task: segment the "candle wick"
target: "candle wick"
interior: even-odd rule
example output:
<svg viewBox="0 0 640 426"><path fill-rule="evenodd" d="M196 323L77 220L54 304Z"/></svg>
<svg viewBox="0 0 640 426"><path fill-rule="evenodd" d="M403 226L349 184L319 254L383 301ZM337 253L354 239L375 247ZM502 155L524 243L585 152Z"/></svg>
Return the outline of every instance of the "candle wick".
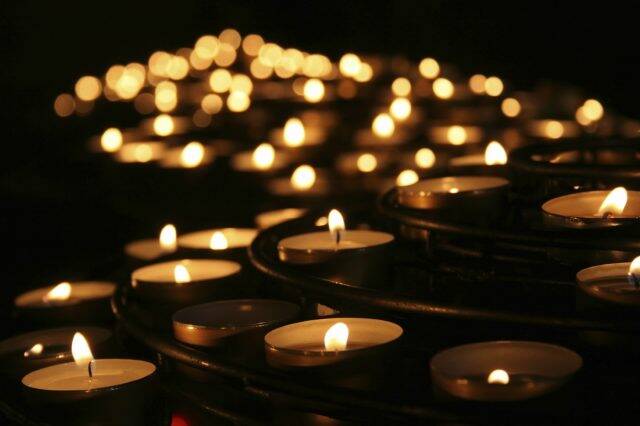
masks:
<svg viewBox="0 0 640 426"><path fill-rule="evenodd" d="M627 276L629 282L637 291L640 287L640 276L637 275L637 274L630 272L629 272Z"/></svg>
<svg viewBox="0 0 640 426"><path fill-rule="evenodd" d="M91 360L88 364L88 370L89 378L92 379L93 377L93 366L94 360Z"/></svg>
<svg viewBox="0 0 640 426"><path fill-rule="evenodd" d="M609 211L607 211L602 215L602 219L604 219L608 220L613 218L613 213Z"/></svg>
<svg viewBox="0 0 640 426"><path fill-rule="evenodd" d="M336 239L335 237L336 243L336 248L338 247L341 240L341 230L337 230L336 233Z"/></svg>

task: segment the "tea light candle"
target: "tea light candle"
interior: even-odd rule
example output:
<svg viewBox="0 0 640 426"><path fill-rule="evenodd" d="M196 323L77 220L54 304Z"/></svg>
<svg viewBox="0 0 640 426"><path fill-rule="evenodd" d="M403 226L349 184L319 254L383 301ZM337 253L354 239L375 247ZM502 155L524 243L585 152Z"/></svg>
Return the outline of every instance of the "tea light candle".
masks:
<svg viewBox="0 0 640 426"><path fill-rule="evenodd" d="M234 155L231 159L231 165L234 170L244 172L266 172L279 170L288 165L289 159L286 153L280 152L276 152L272 145L268 143L262 143L252 151L244 151Z"/></svg>
<svg viewBox="0 0 640 426"><path fill-rule="evenodd" d="M436 209L449 208L456 209L463 208L475 210L480 207L492 209L497 209L505 199L509 184L508 180L499 177L481 176L448 176L423 180L411 185L397 188L397 199L399 204L406 207L418 209Z"/></svg>
<svg viewBox="0 0 640 426"><path fill-rule="evenodd" d="M495 341L489 342L467 344L442 351L435 355L430 362L431 378L435 386L458 398L479 401L512 401L530 399L556 390L568 381L582 366L582 358L574 352L563 347L544 343L525 341Z"/></svg>
<svg viewBox="0 0 640 426"><path fill-rule="evenodd" d="M375 319L363 318L325 318L291 324L276 329L266 334L264 340L267 363L274 367L284 369L303 369L314 368L338 364L350 360L358 361L373 357L386 350L403 335L403 331L400 326L392 322Z"/></svg>
<svg viewBox="0 0 640 426"><path fill-rule="evenodd" d="M177 248L177 232L175 226L171 224L167 224L162 229L157 239L145 239L133 241L125 246L125 252L127 256L137 261L151 261L175 252Z"/></svg>
<svg viewBox="0 0 640 426"><path fill-rule="evenodd" d="M324 172L314 169L312 166L304 164L296 168L293 172L290 177L276 178L267 182L267 189L271 194L284 197L307 197L322 196L328 194L330 190L329 182Z"/></svg>
<svg viewBox="0 0 640 426"><path fill-rule="evenodd" d="M68 415L70 404L78 406L77 415L84 420L73 418L75 422L95 424L95 421L117 424L130 424L132 418L136 421L140 421L146 408L142 402L148 400L153 393L151 386L156 369L154 365L146 361L129 359L95 359L85 338L81 333L75 333L70 347L75 362L59 364L43 368L32 372L23 377L22 382L25 388L27 398L35 408L40 408L45 416L54 416L53 410L59 416ZM87 410L91 407L81 404L100 398L101 411ZM127 416L117 420L118 416Z"/></svg>
<svg viewBox="0 0 640 426"><path fill-rule="evenodd" d="M207 250L220 251L230 249L241 248L243 249L250 245L258 232L255 228L220 228L218 229L211 229L193 232L182 235L178 238L178 246L181 248L195 250Z"/></svg>
<svg viewBox="0 0 640 426"><path fill-rule="evenodd" d="M293 117L286 122L283 128L275 129L270 133L269 138L275 145L280 147L295 148L318 145L324 142L325 138L325 131L320 127L315 126L313 127L304 125L300 119Z"/></svg>
<svg viewBox="0 0 640 426"><path fill-rule="evenodd" d="M255 220L256 226L261 230L277 225L281 223L301 217L306 213L307 209L295 208L287 208L276 210L263 212L256 215Z"/></svg>
<svg viewBox="0 0 640 426"><path fill-rule="evenodd" d="M574 138L580 135L580 127L576 122L567 120L556 120L545 119L541 120L533 120L528 123L526 127L527 133L531 136L555 140L563 138Z"/></svg>
<svg viewBox="0 0 640 426"><path fill-rule="evenodd" d="M184 343L198 346L211 347L219 345L228 340L231 336L260 334L259 346L250 348L254 350L260 350L266 331L278 325L292 320L299 315L300 308L296 305L285 301L262 299L238 299L206 303L185 308L173 314L173 329L175 338Z"/></svg>
<svg viewBox="0 0 640 426"><path fill-rule="evenodd" d="M291 236L283 239L279 242L277 247L280 261L304 267L312 273L336 281L346 283L366 283L370 285L385 279L388 262L387 252L394 240L393 235L383 232L367 230L346 230L343 217L340 212L334 209L329 213L328 222L329 232L314 232Z"/></svg>
<svg viewBox="0 0 640 426"><path fill-rule="evenodd" d="M0 342L0 371L4 375L21 379L26 373L51 365L72 360L69 343L76 332L80 332L85 335L94 348L98 348L99 352L104 351L107 342L113 334L109 330L97 327L69 327L39 330L15 336Z"/></svg>
<svg viewBox="0 0 640 426"><path fill-rule="evenodd" d="M474 126L451 125L453 126L437 126L431 127L428 131L428 135L431 141L437 144L459 146L467 144L475 144L482 141L484 133L481 127Z"/></svg>
<svg viewBox="0 0 640 426"><path fill-rule="evenodd" d="M195 168L207 165L213 162L215 156L213 150L196 141L192 141L183 147L172 148L165 151L160 161L160 166L164 168L182 168L186 169Z"/></svg>
<svg viewBox="0 0 640 426"><path fill-rule="evenodd" d="M614 226L635 223L640 219L640 191L628 191L621 186L610 191L589 191L566 195L551 199L542 205L545 223L556 226L575 228L593 228Z"/></svg>
<svg viewBox="0 0 640 426"><path fill-rule="evenodd" d="M351 152L343 154L337 159L336 168L345 175L364 174L374 173L385 168L387 161L387 156L381 153L363 152Z"/></svg>
<svg viewBox="0 0 640 426"><path fill-rule="evenodd" d="M110 307L110 300L116 288L115 283L99 281L82 281L72 283L64 282L54 286L40 288L23 293L15 298L14 305L19 316L26 317L35 321L43 321L57 323L82 322L95 322L105 321L112 318Z"/></svg>
<svg viewBox="0 0 640 426"><path fill-rule="evenodd" d="M171 306L186 305L223 298L228 298L238 294L240 286L239 282L241 267L239 263L223 260L193 259L183 259L149 265L134 270L131 276L131 285L137 295L144 301L153 304L166 304Z"/></svg>
<svg viewBox="0 0 640 426"><path fill-rule="evenodd" d="M640 256L630 262L603 264L583 269L576 274L579 289L588 295L602 301L620 305L631 306L635 307L640 306Z"/></svg>
<svg viewBox="0 0 640 426"><path fill-rule="evenodd" d="M451 159L450 164L452 166L458 167L465 166L490 166L507 164L508 156L503 146L498 141L492 141L487 146L484 153L457 157Z"/></svg>
<svg viewBox="0 0 640 426"><path fill-rule="evenodd" d="M408 137L405 131L400 129L396 129L395 123L392 117L386 113L380 113L373 120L370 128L366 129L361 129L356 132L354 136L355 144L360 147L376 147L395 146L407 142Z"/></svg>
<svg viewBox="0 0 640 426"><path fill-rule="evenodd" d="M166 148L164 143L152 141L140 141L136 142L130 142L123 145L115 154L115 160L120 163L146 163L156 161L162 157Z"/></svg>
<svg viewBox="0 0 640 426"><path fill-rule="evenodd" d="M160 114L158 116L144 120L140 123L139 128L148 135L155 135L163 137L174 135L184 134L185 133L192 129L192 117L188 116L172 116L168 114Z"/></svg>

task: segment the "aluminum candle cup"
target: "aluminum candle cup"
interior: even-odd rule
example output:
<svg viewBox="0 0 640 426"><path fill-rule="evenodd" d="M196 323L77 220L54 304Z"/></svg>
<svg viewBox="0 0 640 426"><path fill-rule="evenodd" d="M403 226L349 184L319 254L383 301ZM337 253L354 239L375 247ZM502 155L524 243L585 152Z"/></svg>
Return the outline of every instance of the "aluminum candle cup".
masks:
<svg viewBox="0 0 640 426"><path fill-rule="evenodd" d="M326 318L290 324L276 329L266 334L264 340L267 363L275 368L293 371L314 376L319 380L332 382L352 387L372 386L388 371L386 363L393 351L395 345L403 333L402 327L394 323L382 320L363 318ZM343 345L338 349L332 346L327 351L327 337L331 330L337 328L340 323L348 329L347 336L341 335Z"/></svg>
<svg viewBox="0 0 640 426"><path fill-rule="evenodd" d="M20 379L29 372L59 363L72 361L70 342L76 332L81 332L91 344L97 354L104 354L109 350L108 346L112 335L111 331L97 327L67 327L63 328L44 329L15 336L0 342L0 374L16 379Z"/></svg>
<svg viewBox="0 0 640 426"><path fill-rule="evenodd" d="M300 314L300 308L295 304L279 300L259 299L238 299L206 303L189 307L176 312L173 316L173 331L176 339L187 344L203 347L223 347L236 358L253 358L258 355L262 357L264 335L273 328L293 320Z"/></svg>
<svg viewBox="0 0 640 426"><path fill-rule="evenodd" d="M364 230L347 230L341 232L341 242L337 243L329 231L315 232L297 235L285 238L280 241L277 248L280 260L315 276L346 284L365 286L377 286L386 280L389 274L389 250L394 240L393 235L383 232Z"/></svg>
<svg viewBox="0 0 640 426"><path fill-rule="evenodd" d="M276 210L263 212L256 215L255 222L257 227L262 230L279 224L291 220L301 217L306 213L307 209L295 208L287 208Z"/></svg>
<svg viewBox="0 0 640 426"><path fill-rule="evenodd" d="M640 191L626 191L628 199L622 211L605 210L613 214L598 213L611 191L586 191L553 198L542 205L545 223L552 226L575 228L603 228L638 223L640 219Z"/></svg>
<svg viewBox="0 0 640 426"><path fill-rule="evenodd" d="M22 382L28 404L47 420L57 424L79 424L112 425L116 424L133 425L144 424L147 413L155 393L153 384L156 370L154 365L145 361L125 359L99 359L92 362L93 377L89 378L87 366L81 366L73 362L55 365L34 371L23 377Z"/></svg>
<svg viewBox="0 0 640 426"><path fill-rule="evenodd" d="M45 323L49 325L80 323L97 323L111 321L113 317L110 307L110 300L116 288L115 283L99 281L79 281L81 282L62 283L55 286L40 288L23 293L16 297L14 301L14 306L19 317L37 323Z"/></svg>
<svg viewBox="0 0 640 426"><path fill-rule="evenodd" d="M428 210L437 209L451 209L471 219L478 211L489 212L499 212L506 201L507 192L509 185L509 181L501 177L478 176L447 176L449 177L433 178L420 181L415 184L397 188L397 195L398 203L405 207Z"/></svg>
<svg viewBox="0 0 640 426"><path fill-rule="evenodd" d="M640 290L634 283L632 262L625 262L623 263L614 263L598 265L580 270L576 276L578 287L583 293L618 310L625 307L630 308L634 310L640 308ZM640 276L640 269L636 266L635 277Z"/></svg>
<svg viewBox="0 0 640 426"><path fill-rule="evenodd" d="M241 294L242 284L240 279L241 265L235 262L223 260L189 259L184 259L149 265L138 269L132 273L131 280L132 288L142 301L151 309L176 308L211 300L232 298Z"/></svg>
<svg viewBox="0 0 640 426"><path fill-rule="evenodd" d="M530 399L552 392L566 383L582 367L582 358L574 352L563 347L544 343L525 341L496 341L463 345L445 350L435 355L430 362L431 378L435 387L457 398L479 401L513 401Z"/></svg>
<svg viewBox="0 0 640 426"><path fill-rule="evenodd" d="M217 229L209 229L185 234L178 237L178 246L180 250L191 253L197 256L204 255L208 257L222 258L237 261L243 263L247 263L247 248L258 233L257 229L249 228L221 228Z"/></svg>

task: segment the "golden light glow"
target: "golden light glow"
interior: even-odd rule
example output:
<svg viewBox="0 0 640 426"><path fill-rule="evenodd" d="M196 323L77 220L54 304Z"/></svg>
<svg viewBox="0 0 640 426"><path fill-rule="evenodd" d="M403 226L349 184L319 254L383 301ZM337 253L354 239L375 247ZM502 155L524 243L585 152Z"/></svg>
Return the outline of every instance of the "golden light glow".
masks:
<svg viewBox="0 0 640 426"><path fill-rule="evenodd" d="M240 47L242 39L240 33L236 30L232 28L227 28L222 31L219 35L219 40L223 43L229 44L231 46L236 50Z"/></svg>
<svg viewBox="0 0 640 426"><path fill-rule="evenodd" d="M640 255L639 257L634 258L629 267L627 276L630 284L637 288L640 287Z"/></svg>
<svg viewBox="0 0 640 426"><path fill-rule="evenodd" d="M600 102L594 99L589 99L583 103L582 109L584 116L588 119L592 121L596 121L600 120L603 116L604 112L604 108Z"/></svg>
<svg viewBox="0 0 640 426"><path fill-rule="evenodd" d="M209 244L209 248L212 250L224 250L228 248L228 241L226 237L223 232L219 231L215 231L212 235Z"/></svg>
<svg viewBox="0 0 640 426"><path fill-rule="evenodd" d="M102 91L102 85L99 79L93 76L83 76L76 82L75 89L76 96L80 99L84 101L92 101L98 98Z"/></svg>
<svg viewBox="0 0 640 426"><path fill-rule="evenodd" d="M222 99L219 95L215 94L209 94L204 96L201 102L201 107L206 113L211 115L216 114L221 111L224 103Z"/></svg>
<svg viewBox="0 0 640 426"><path fill-rule="evenodd" d="M235 91L230 93L227 99L227 106L230 111L235 113L246 111L250 107L251 101L249 96L245 92L239 91Z"/></svg>
<svg viewBox="0 0 640 426"><path fill-rule="evenodd" d="M78 366L82 367L86 367L94 358L89 345L85 337L80 333L76 332L73 337L71 346L71 350L74 361Z"/></svg>
<svg viewBox="0 0 640 426"><path fill-rule="evenodd" d="M345 350L347 346L349 334L348 326L345 323L339 322L330 327L325 334L324 338L324 342L325 350L330 351L336 351Z"/></svg>
<svg viewBox="0 0 640 426"><path fill-rule="evenodd" d="M176 250L177 246L177 232L175 226L172 224L166 224L161 230L159 237L159 243L162 250L166 252L171 252Z"/></svg>
<svg viewBox="0 0 640 426"><path fill-rule="evenodd" d="M43 352L44 348L44 346L40 343L36 343L38 344L33 345L30 349L24 352L22 356L27 357L34 355L39 355Z"/></svg>
<svg viewBox="0 0 640 426"><path fill-rule="evenodd" d="M183 265L178 264L174 268L174 281L179 284L191 282L191 277L189 272L187 268Z"/></svg>
<svg viewBox="0 0 640 426"><path fill-rule="evenodd" d="M237 53L233 46L227 43L221 43L219 52L214 59L214 61L218 66L223 67L227 67L232 65L235 61L237 57Z"/></svg>
<svg viewBox="0 0 640 426"><path fill-rule="evenodd" d="M331 73L333 67L330 60L326 56L318 54L312 54L305 57L302 66L302 73L308 77L321 77L326 76Z"/></svg>
<svg viewBox="0 0 640 426"><path fill-rule="evenodd" d="M407 119L410 115L412 110L412 106L410 101L405 98L396 98L391 104L389 110L393 118L399 121L403 121Z"/></svg>
<svg viewBox="0 0 640 426"><path fill-rule="evenodd" d="M322 216L318 218L315 223L315 226L319 227L323 227L327 225L328 224L328 220L327 216Z"/></svg>
<svg viewBox="0 0 640 426"><path fill-rule="evenodd" d="M365 82L370 81L373 77L373 70L370 64L366 63L362 63L360 69L357 74L353 76L354 80L358 82Z"/></svg>
<svg viewBox="0 0 640 426"><path fill-rule="evenodd" d="M418 182L419 178L418 174L414 170L408 169L400 172L396 179L396 186L406 186L411 185Z"/></svg>
<svg viewBox="0 0 640 426"><path fill-rule="evenodd" d="M252 162L255 167L261 170L266 170L272 167L275 159L275 151L272 145L268 143L262 143L253 151L252 156Z"/></svg>
<svg viewBox="0 0 640 426"><path fill-rule="evenodd" d="M123 138L122 134L120 130L116 128L108 128L102 133L100 141L102 149L106 152L114 152L118 151L121 147L123 143Z"/></svg>
<svg viewBox="0 0 640 426"><path fill-rule="evenodd" d="M377 137L384 138L388 138L392 136L395 130L395 124L393 120L389 114L385 113L377 114L372 123L372 131Z"/></svg>
<svg viewBox="0 0 640 426"><path fill-rule="evenodd" d="M322 100L325 94L325 88L324 84L320 79L313 78L306 81L303 88L303 95L305 100L309 102L314 103L318 102Z"/></svg>
<svg viewBox="0 0 640 426"><path fill-rule="evenodd" d="M444 78L438 78L433 82L432 87L434 93L438 98L443 99L447 99L451 98L454 94L455 89L452 82Z"/></svg>
<svg viewBox="0 0 640 426"><path fill-rule="evenodd" d="M250 65L250 71L251 75L258 79L266 79L270 77L273 73L273 68L270 66L264 64L259 58L255 58Z"/></svg>
<svg viewBox="0 0 640 426"><path fill-rule="evenodd" d="M339 244L339 233L343 232L346 228L344 219L342 214L336 209L332 209L328 215L328 225L329 231L334 240Z"/></svg>
<svg viewBox="0 0 640 426"><path fill-rule="evenodd" d="M260 35L254 34L248 34L242 42L242 51L249 56L258 56L260 49L264 44L264 39Z"/></svg>
<svg viewBox="0 0 640 426"><path fill-rule="evenodd" d="M197 40L194 47L194 53L200 58L207 60L212 60L219 53L220 44L216 36L210 35L204 35Z"/></svg>
<svg viewBox="0 0 640 426"><path fill-rule="evenodd" d="M205 148L201 143L196 141L192 141L185 146L182 150L180 156L180 163L182 167L189 168L193 168L199 166L202 162L205 152Z"/></svg>
<svg viewBox="0 0 640 426"><path fill-rule="evenodd" d="M584 110L584 106L582 106L577 109L575 114L575 118L578 123L583 126L587 126L591 124L593 122L585 115Z"/></svg>
<svg viewBox="0 0 640 426"><path fill-rule="evenodd" d="M626 206L628 200L628 196L627 191L624 187L616 187L607 195L602 203L599 208L597 212L598 216L613 215L618 215L622 214Z"/></svg>
<svg viewBox="0 0 640 426"><path fill-rule="evenodd" d="M484 85L485 91L489 96L497 97L502 93L504 89L504 85L501 79L495 76L492 76L487 78Z"/></svg>
<svg viewBox="0 0 640 426"><path fill-rule="evenodd" d="M362 63L359 57L355 54L351 53L347 53L342 56L339 62L339 69L342 75L346 77L354 77L359 73Z"/></svg>
<svg viewBox="0 0 640 426"><path fill-rule="evenodd" d="M176 55L172 55L167 65L166 71L166 75L170 78L174 80L180 80L186 77L189 71L189 63L186 58Z"/></svg>
<svg viewBox="0 0 640 426"><path fill-rule="evenodd" d="M275 67L277 63L281 58L283 53L283 49L275 43L265 43L259 50L258 58L262 64L271 68Z"/></svg>
<svg viewBox="0 0 640 426"><path fill-rule="evenodd" d="M476 74L472 76L471 76L469 80L469 87L472 92L476 94L481 94L485 93L485 86L486 78L484 75L480 74Z"/></svg>
<svg viewBox="0 0 640 426"><path fill-rule="evenodd" d="M487 383L492 384L496 384L505 385L509 384L510 378L508 373L504 370L500 369L496 369L489 374L487 378Z"/></svg>
<svg viewBox="0 0 640 426"><path fill-rule="evenodd" d="M145 163L151 160L153 156L153 151L151 147L147 144L142 144L136 145L133 155L134 159L138 162Z"/></svg>
<svg viewBox="0 0 640 426"><path fill-rule="evenodd" d="M163 81L158 84L155 89L155 104L158 109L163 112L169 112L173 110L177 106L178 100L177 92L177 88L176 84L171 81Z"/></svg>
<svg viewBox="0 0 640 426"><path fill-rule="evenodd" d="M515 117L519 115L521 111L521 104L517 99L513 98L505 98L501 104L501 109L504 115L508 117Z"/></svg>
<svg viewBox="0 0 640 426"><path fill-rule="evenodd" d="M230 72L226 69L215 69L211 74L209 78L209 85L214 92L219 93L224 93L230 90L232 81L232 77Z"/></svg>
<svg viewBox="0 0 640 426"><path fill-rule="evenodd" d="M545 125L544 130L547 137L553 139L560 139L563 135L565 130L563 124L558 121L554 120L548 120Z"/></svg>
<svg viewBox="0 0 640 426"><path fill-rule="evenodd" d="M455 188L451 188L447 191L450 193L458 193L459 191L459 189L454 187Z"/></svg>
<svg viewBox="0 0 640 426"><path fill-rule="evenodd" d="M427 148L420 148L416 153L414 159L417 166L421 168L426 169L433 167L436 161L436 157L434 153L431 149Z"/></svg>
<svg viewBox="0 0 640 426"><path fill-rule="evenodd" d="M159 114L154 120L153 125L153 129L157 136L167 136L173 133L175 126L173 118L167 114Z"/></svg>
<svg viewBox="0 0 640 426"><path fill-rule="evenodd" d="M301 165L294 170L290 179L292 187L297 190L303 191L308 190L314 186L316 179L316 173L312 166L306 165Z"/></svg>
<svg viewBox="0 0 640 426"><path fill-rule="evenodd" d="M305 138L305 129L303 124L301 120L295 117L287 120L284 127L283 133L283 137L285 145L292 147L298 147L304 144Z"/></svg>
<svg viewBox="0 0 640 426"><path fill-rule="evenodd" d="M504 148L499 142L495 141L491 141L486 147L484 156L485 160L485 164L490 166L493 165L503 165L507 163L508 159L507 153Z"/></svg>
<svg viewBox="0 0 640 426"><path fill-rule="evenodd" d="M75 107L75 102L74 97L68 94L64 93L57 96L54 102L54 110L57 115L61 117L65 117L69 116L74 113Z"/></svg>
<svg viewBox="0 0 640 426"><path fill-rule="evenodd" d="M231 84L229 90L232 92L243 92L249 95L253 92L253 84L251 80L247 75L243 74L235 74L232 78Z"/></svg>
<svg viewBox="0 0 640 426"><path fill-rule="evenodd" d="M411 83L408 79L403 77L400 77L395 79L392 83L391 87L393 94L397 96L404 97L408 96L411 92Z"/></svg>
<svg viewBox="0 0 640 426"><path fill-rule="evenodd" d="M467 133L464 127L458 125L450 126L447 132L447 138L448 142L454 145L461 145L465 143L467 139Z"/></svg>
<svg viewBox="0 0 640 426"><path fill-rule="evenodd" d="M376 157L372 154L366 153L360 155L357 159L357 167L360 172L367 173L371 172L377 168L378 163Z"/></svg>
<svg viewBox="0 0 640 426"><path fill-rule="evenodd" d="M71 295L72 291L72 285L68 282L62 282L54 287L45 295L43 299L45 302L56 301L64 301L69 299Z"/></svg>
<svg viewBox="0 0 640 426"><path fill-rule="evenodd" d="M419 67L419 71L422 76L428 79L435 79L439 75L440 71L440 65L435 59L431 58L425 58L420 61Z"/></svg>

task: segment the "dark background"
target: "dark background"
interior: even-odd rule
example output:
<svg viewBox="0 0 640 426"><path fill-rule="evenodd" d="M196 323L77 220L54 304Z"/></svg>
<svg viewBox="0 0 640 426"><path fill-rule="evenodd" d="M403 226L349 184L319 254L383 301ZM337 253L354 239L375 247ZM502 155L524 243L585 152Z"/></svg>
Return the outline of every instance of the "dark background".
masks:
<svg viewBox="0 0 640 426"><path fill-rule="evenodd" d="M108 210L103 189L96 186L98 175L75 156L86 137L96 130L89 119L59 119L53 115L52 103L57 93L72 92L75 79L85 74L101 75L111 64L145 60L152 51L192 45L198 36L232 26L244 33L256 32L283 45L329 54L333 59L346 51L404 54L416 60L429 55L456 64L466 73L498 74L515 87L528 88L541 78L576 84L611 107L630 116L636 116L640 90L637 77L640 63L637 32L637 11L632 2L591 3L538 1L531 2L395 1L386 3L369 1L262 1L189 1L157 2L116 0L100 2L15 1L7 3L2 17L3 39L2 82L6 86L0 97L6 121L2 144L5 175L2 184L2 226L6 276L2 291L12 295L16 286L42 285L78 276L78 265L92 264L114 252L132 235L151 235L156 224L139 224Z"/></svg>

